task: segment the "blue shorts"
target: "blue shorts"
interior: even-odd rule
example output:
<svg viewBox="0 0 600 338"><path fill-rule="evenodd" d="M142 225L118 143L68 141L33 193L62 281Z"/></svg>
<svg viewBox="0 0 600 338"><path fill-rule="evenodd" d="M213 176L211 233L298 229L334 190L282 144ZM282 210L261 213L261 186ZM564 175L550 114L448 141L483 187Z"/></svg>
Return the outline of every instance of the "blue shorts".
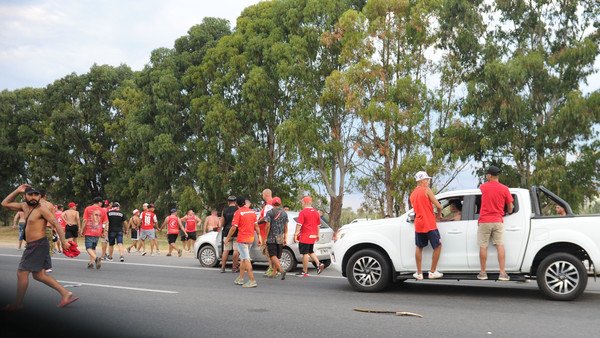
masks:
<svg viewBox="0 0 600 338"><path fill-rule="evenodd" d="M110 246L114 246L116 241L117 244L123 244L123 232L121 231L119 232L109 232L108 235L109 244Z"/></svg>
<svg viewBox="0 0 600 338"><path fill-rule="evenodd" d="M237 245L238 245L239 259L242 260L250 260L250 250L249 250L252 243L246 243L238 242Z"/></svg>
<svg viewBox="0 0 600 338"><path fill-rule="evenodd" d="M86 250L89 249L96 250L97 245L99 240L99 237L95 236L85 236L85 246Z"/></svg>
<svg viewBox="0 0 600 338"><path fill-rule="evenodd" d="M430 231L426 233L415 233L415 243L417 247L423 248L427 246L429 241L433 249L435 249L441 245L441 239L440 234L438 229L435 229Z"/></svg>
<svg viewBox="0 0 600 338"><path fill-rule="evenodd" d="M25 227L25 223L19 223L19 240L21 241L25 239L24 236Z"/></svg>

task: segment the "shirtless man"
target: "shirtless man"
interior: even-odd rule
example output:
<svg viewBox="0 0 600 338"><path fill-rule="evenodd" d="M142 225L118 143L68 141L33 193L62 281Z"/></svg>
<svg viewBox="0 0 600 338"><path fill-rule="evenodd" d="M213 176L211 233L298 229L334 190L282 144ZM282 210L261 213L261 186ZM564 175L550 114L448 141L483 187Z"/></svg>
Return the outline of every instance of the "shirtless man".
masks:
<svg viewBox="0 0 600 338"><path fill-rule="evenodd" d="M220 227L220 220L218 216L217 215L217 211L213 209L211 212L211 215L206 218L204 226L204 233L207 233L211 231L219 231Z"/></svg>
<svg viewBox="0 0 600 338"><path fill-rule="evenodd" d="M127 231L126 232L130 231L131 235L132 244L127 248L127 252L130 253L132 248L136 248L137 252L140 252L141 242L142 241L138 241L139 237L139 227L141 223L141 220L139 216L140 213L138 209L133 210L133 214L128 223Z"/></svg>
<svg viewBox="0 0 600 338"><path fill-rule="evenodd" d="M20 251L22 247L22 243L24 239L25 218L24 212L22 211L18 211L15 215L14 219L13 220L13 228L16 228L18 223L19 229L18 250Z"/></svg>
<svg viewBox="0 0 600 338"><path fill-rule="evenodd" d="M70 239L72 238L73 241L76 241L78 237L79 231L81 227L81 222L79 213L77 210L77 204L71 201L68 205L69 209L63 212L62 217L66 223L65 234L65 238Z"/></svg>
<svg viewBox="0 0 600 338"><path fill-rule="evenodd" d="M47 285L59 292L61 300L57 307L64 307L79 299L68 291L52 277L46 274L45 270L51 268L50 245L45 236L46 227L46 223L50 223L57 233L62 243L64 249L69 249L70 245L65 238L63 230L59 225L54 215L44 204L40 203L41 197L39 191L24 183L6 197L1 204L4 207L14 211L23 211L26 217L25 234L25 239L27 244L17 271L18 281L16 299L14 303L6 306L3 310L10 311L17 310L23 308L23 301L28 287L29 279L29 274L32 273L34 279ZM21 193L25 194L25 202L15 202L15 198Z"/></svg>
<svg viewBox="0 0 600 338"><path fill-rule="evenodd" d="M272 202L273 199L271 190L267 188L262 191L262 197L265 203L261 211L258 219L258 223L261 234L261 238L266 239L267 237L266 226L266 222L264 219L267 213L272 209L273 209ZM266 240L264 240L263 243L262 251L265 256L268 263L268 268L264 274L266 276L270 277L277 272L273 270L272 263L268 253Z"/></svg>

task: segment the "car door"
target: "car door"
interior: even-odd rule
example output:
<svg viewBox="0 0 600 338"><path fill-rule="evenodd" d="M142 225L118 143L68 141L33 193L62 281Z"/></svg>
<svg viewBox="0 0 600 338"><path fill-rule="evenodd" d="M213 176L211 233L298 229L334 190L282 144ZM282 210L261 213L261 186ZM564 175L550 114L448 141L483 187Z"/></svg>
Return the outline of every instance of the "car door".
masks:
<svg viewBox="0 0 600 338"><path fill-rule="evenodd" d="M513 214L504 216L504 243L506 255L505 265L508 272L516 272L520 270L521 262L527 241L529 220L526 212L520 212L519 207L518 194L512 194L514 201L514 209ZM476 222L468 229L467 240L467 244L468 260L470 269L474 271L480 270L479 247L477 237L478 224ZM486 271L499 271L498 257L496 248L490 241L488 245L488 252L486 266ZM475 220L479 219L479 211L481 199L480 194L476 196L475 208L476 212L474 216Z"/></svg>
<svg viewBox="0 0 600 338"><path fill-rule="evenodd" d="M437 226L440 233L442 248L438 265L438 270L442 271L463 271L469 268L466 255L467 231L473 220L465 219L455 221L438 221ZM402 225L401 234L401 246L402 264L405 270L416 270L416 264L414 256L416 247L415 243L415 239L414 221L409 217L406 224ZM422 264L423 271L427 271L430 269L433 250L430 245L423 249ZM443 198L439 200L443 208L443 214L448 212L449 201L453 199L458 199L462 202L462 196ZM468 212L467 208L463 208L463 214Z"/></svg>

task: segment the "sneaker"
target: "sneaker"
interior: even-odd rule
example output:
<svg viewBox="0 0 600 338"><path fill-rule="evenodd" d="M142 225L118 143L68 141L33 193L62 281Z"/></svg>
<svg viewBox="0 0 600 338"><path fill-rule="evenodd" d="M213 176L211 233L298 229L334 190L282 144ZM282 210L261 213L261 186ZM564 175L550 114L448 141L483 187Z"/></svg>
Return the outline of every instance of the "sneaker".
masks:
<svg viewBox="0 0 600 338"><path fill-rule="evenodd" d="M124 257L122 256L120 256L120 260L119 258L120 262L124 262Z"/></svg>
<svg viewBox="0 0 600 338"><path fill-rule="evenodd" d="M50 273L54 270L50 269L46 269L45 271L46 273Z"/></svg>
<svg viewBox="0 0 600 338"><path fill-rule="evenodd" d="M249 281L242 285L242 287L246 288L250 288L257 287L257 285L256 281L250 281L249 279Z"/></svg>
<svg viewBox="0 0 600 338"><path fill-rule="evenodd" d="M295 274L298 277L304 278L309 277L311 276L306 272L299 272Z"/></svg>
<svg viewBox="0 0 600 338"><path fill-rule="evenodd" d="M96 269L100 269L101 268L101 264L102 260L100 257L97 257L95 261Z"/></svg>
<svg viewBox="0 0 600 338"><path fill-rule="evenodd" d="M140 254L143 256L144 256L148 253L145 251L144 251Z"/></svg>
<svg viewBox="0 0 600 338"><path fill-rule="evenodd" d="M509 278L508 274L504 273L500 273L498 279L500 281L510 281L510 276Z"/></svg>
<svg viewBox="0 0 600 338"><path fill-rule="evenodd" d="M295 275L295 276L300 277L301 277L306 273L301 271L299 273L298 271Z"/></svg>
<svg viewBox="0 0 600 338"><path fill-rule="evenodd" d="M159 256L160 255L160 251L157 250L156 255Z"/></svg>
<svg viewBox="0 0 600 338"><path fill-rule="evenodd" d="M17 248L18 251L22 251L22 248Z"/></svg>
<svg viewBox="0 0 600 338"><path fill-rule="evenodd" d="M325 265L322 263L320 263L317 271L317 275L321 274L325 268Z"/></svg>
<svg viewBox="0 0 600 338"><path fill-rule="evenodd" d="M285 280L286 275L286 271L283 271L281 274L281 280Z"/></svg>
<svg viewBox="0 0 600 338"><path fill-rule="evenodd" d="M242 279L238 277L237 277L234 282L234 284L239 285L244 285L244 283L243 279Z"/></svg>
<svg viewBox="0 0 600 338"><path fill-rule="evenodd" d="M487 280L488 278L487 273L485 272L481 272L477 275L477 279L482 280Z"/></svg>
<svg viewBox="0 0 600 338"><path fill-rule="evenodd" d="M113 261L113 257L108 257L108 261L112 261L111 262Z"/></svg>
<svg viewBox="0 0 600 338"><path fill-rule="evenodd" d="M94 267L94 263L88 263L87 268L89 269L93 269Z"/></svg>
<svg viewBox="0 0 600 338"><path fill-rule="evenodd" d="M268 276L272 274L273 272L272 268L270 267L269 267L264 274L266 276Z"/></svg>
<svg viewBox="0 0 600 338"><path fill-rule="evenodd" d="M166 254L167 258L168 257L172 255L169 253Z"/></svg>
<svg viewBox="0 0 600 338"><path fill-rule="evenodd" d="M436 270L436 271L433 272L429 271L428 274L428 278L431 279L438 279L443 277L443 273L440 272Z"/></svg>
<svg viewBox="0 0 600 338"><path fill-rule="evenodd" d="M232 269L232 273L239 273L239 268L234 268L236 269Z"/></svg>
<svg viewBox="0 0 600 338"><path fill-rule="evenodd" d="M422 272L420 275L418 272L415 272L413 275L414 278L418 281L423 280L423 276Z"/></svg>
<svg viewBox="0 0 600 338"><path fill-rule="evenodd" d="M225 273L226 272L225 268L221 268L220 271L220 273Z"/></svg>
<svg viewBox="0 0 600 338"><path fill-rule="evenodd" d="M182 255L182 249L178 249L178 257L181 257Z"/></svg>

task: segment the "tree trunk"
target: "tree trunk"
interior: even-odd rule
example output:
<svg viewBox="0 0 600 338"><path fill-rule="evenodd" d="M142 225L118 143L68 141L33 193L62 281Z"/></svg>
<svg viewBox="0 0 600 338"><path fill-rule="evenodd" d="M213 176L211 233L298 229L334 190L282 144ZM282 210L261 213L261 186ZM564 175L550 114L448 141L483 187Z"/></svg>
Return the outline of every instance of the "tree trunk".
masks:
<svg viewBox="0 0 600 338"><path fill-rule="evenodd" d="M337 230L340 226L340 222L342 209L343 199L343 195L339 195L341 196L330 196L330 214L329 212L330 220L330 226L335 230Z"/></svg>

